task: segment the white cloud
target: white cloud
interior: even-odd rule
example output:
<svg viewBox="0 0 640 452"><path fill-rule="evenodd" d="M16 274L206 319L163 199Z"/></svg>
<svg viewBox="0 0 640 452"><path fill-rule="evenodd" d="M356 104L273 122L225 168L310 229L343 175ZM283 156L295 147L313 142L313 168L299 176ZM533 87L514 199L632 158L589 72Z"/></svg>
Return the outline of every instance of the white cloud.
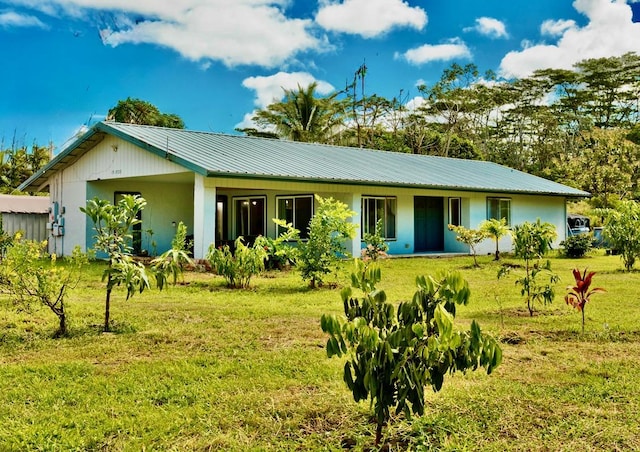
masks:
<svg viewBox="0 0 640 452"><path fill-rule="evenodd" d="M284 96L284 89L291 90L297 90L299 86L305 88L309 86L312 82L317 82L316 92L321 95L327 95L335 91L334 87L326 81L318 80L310 74L306 72L295 72L291 73L283 72L279 72L269 76L259 76L249 77L243 80L242 84L244 87L255 91L254 103L258 109L264 108L273 103L281 101ZM256 110L244 115L243 121L236 125L236 128L255 128L256 126L252 119L256 112Z"/></svg>
<svg viewBox="0 0 640 452"><path fill-rule="evenodd" d="M480 17L475 20L475 26L466 28L465 27L464 31L476 31L481 34L487 36L491 38L507 38L508 34L504 23L497 19L488 17Z"/></svg>
<svg viewBox="0 0 640 452"><path fill-rule="evenodd" d="M350 0L338 1L326 0L320 2L320 7L315 18L316 22L326 30L359 35L369 38L383 34L394 28L408 27L420 30L424 28L427 23L427 14L421 7L412 7L402 0Z"/></svg>
<svg viewBox="0 0 640 452"><path fill-rule="evenodd" d="M426 44L419 47L407 50L404 54L395 53L395 59L405 58L411 64L419 65L433 61L446 61L458 58L471 58L471 52L464 42L458 38L452 38L448 43L436 45Z"/></svg>
<svg viewBox="0 0 640 452"><path fill-rule="evenodd" d="M45 24L36 17L31 15L25 15L17 13L13 11L8 11L6 12L0 13L0 26L8 28L11 27L29 27L48 28Z"/></svg>
<svg viewBox="0 0 640 452"><path fill-rule="evenodd" d="M555 37L562 36L567 30L576 28L576 23L572 20L547 20L542 23L540 30L540 34Z"/></svg>
<svg viewBox="0 0 640 452"><path fill-rule="evenodd" d="M526 77L537 69L548 68L571 69L574 64L584 59L616 56L629 52L640 53L640 23L632 23L632 8L623 0L574 0L573 7L589 19L589 23L583 27L572 26L563 31L556 44L544 44L530 45L522 50L510 52L502 59L499 72L502 77Z"/></svg>
<svg viewBox="0 0 640 452"><path fill-rule="evenodd" d="M290 0L135 0L9 0L16 4L21 4L56 16L67 15L78 17L99 17L102 38L106 45L116 46L128 43L141 44L154 44L173 49L189 60L200 62L208 60L220 61L229 67L240 65L258 65L266 67L275 67L295 57L299 52L325 50L328 46L325 40L313 34L314 24L311 19L288 18L285 10Z"/></svg>

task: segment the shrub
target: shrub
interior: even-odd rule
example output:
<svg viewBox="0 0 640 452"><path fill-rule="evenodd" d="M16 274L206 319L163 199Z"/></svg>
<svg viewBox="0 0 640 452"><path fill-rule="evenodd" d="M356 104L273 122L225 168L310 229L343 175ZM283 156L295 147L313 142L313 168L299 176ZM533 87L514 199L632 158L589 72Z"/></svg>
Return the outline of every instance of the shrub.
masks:
<svg viewBox="0 0 640 452"><path fill-rule="evenodd" d="M420 277L416 280L418 288L412 300L400 303L396 312L392 303L387 302L385 292L374 287L380 280L380 270L374 262L367 267L362 261L356 260L352 277L352 288L362 291L362 297L353 296L351 286L342 290L341 294L346 320L332 315L323 315L321 319L322 330L329 335L326 347L328 357L348 355L343 377L356 402L370 399L377 425L375 443L379 445L383 427L390 421L392 407L397 413L404 412L409 418L412 413L422 415L425 408L424 387L430 385L435 392L442 388L445 375L459 371L475 370L483 366L490 374L501 362L501 349L493 338L482 333L474 320L469 331L455 331L453 323L457 304L468 304L470 293L468 285L459 273L448 273L436 279L432 277Z"/></svg>
<svg viewBox="0 0 640 452"><path fill-rule="evenodd" d="M634 201L627 200L621 201L616 210L610 209L598 209L597 212L601 215L605 217L603 233L603 238L608 242L612 249L616 250L621 256L626 271L630 271L633 267L637 258L640 256L640 206Z"/></svg>
<svg viewBox="0 0 640 452"><path fill-rule="evenodd" d="M372 233L365 233L363 239L365 243L365 248L361 250L363 260L368 261L375 261L379 258L387 257L387 252L389 248L382 235L382 231L383 223L381 218L376 222L375 231Z"/></svg>
<svg viewBox="0 0 640 452"><path fill-rule="evenodd" d="M345 204L330 197L325 199L316 195L316 201L317 209L309 224L309 237L307 241L300 243L300 253L298 261L298 267L301 272L303 280L309 280L312 288L323 284L325 276L337 267L338 262L344 257L348 255L344 245L345 240L355 235L355 224L346 221L355 215Z"/></svg>
<svg viewBox="0 0 640 452"><path fill-rule="evenodd" d="M174 286L177 282L177 277L183 275L184 266L194 264L186 249L187 245L186 239L187 233L187 228L181 220L177 227L175 236L172 241L172 247L158 257L151 261L151 268L156 280L157 286L161 291L170 278L171 278Z"/></svg>
<svg viewBox="0 0 640 452"><path fill-rule="evenodd" d="M579 258L584 257L587 252L591 250L593 242L593 238L591 234L583 234L578 234L569 236L559 244L562 249L562 254L570 258Z"/></svg>
<svg viewBox="0 0 640 452"><path fill-rule="evenodd" d="M584 335L585 315L585 310L586 304L590 301L590 297L594 294L606 291L602 288L591 288L592 279L596 272L587 272L586 268L582 274L578 269L574 269L573 274L575 281L575 286L568 286L569 293L565 296L565 302L569 305L581 311L582 317L582 332Z"/></svg>
<svg viewBox="0 0 640 452"><path fill-rule="evenodd" d="M299 230L293 227L292 223L287 223L283 220L277 219L273 219L274 223L279 227L285 230L274 239L269 237L259 236L256 241L265 249L267 257L266 260L266 267L270 269L283 269L296 264L299 253L299 249L295 246L290 245L290 242L299 240Z"/></svg>
<svg viewBox="0 0 640 452"><path fill-rule="evenodd" d="M243 241L243 237L238 237L235 242L235 249L233 253L229 246L225 244L222 248L217 248L212 244L209 248L206 258L217 273L225 278L228 287L235 288L248 288L252 277L258 274L266 268L264 264L267 254L263 246L257 241L250 247L246 246Z"/></svg>
<svg viewBox="0 0 640 452"><path fill-rule="evenodd" d="M6 251L6 256L0 265L0 285L5 286L13 302L22 309L28 309L32 303L40 304L50 309L58 317L58 328L54 336L59 337L67 334L67 313L65 301L68 290L75 287L79 281L82 267L88 262L87 256L81 252L79 246L74 247L71 258L64 259L66 265L60 266L54 253L49 260L46 257L47 241L39 242L21 239L18 233L13 243Z"/></svg>

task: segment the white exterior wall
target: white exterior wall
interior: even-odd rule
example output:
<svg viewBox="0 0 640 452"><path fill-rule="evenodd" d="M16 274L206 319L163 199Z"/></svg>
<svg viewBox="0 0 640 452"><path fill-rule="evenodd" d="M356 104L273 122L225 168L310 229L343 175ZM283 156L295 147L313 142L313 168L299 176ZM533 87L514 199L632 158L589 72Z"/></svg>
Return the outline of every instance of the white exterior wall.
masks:
<svg viewBox="0 0 640 452"><path fill-rule="evenodd" d="M444 206L444 251L467 253L469 248L455 240L455 234L448 230L448 198L461 197L461 220L464 227L475 228L486 218L486 197L503 197L511 199L511 225L540 218L555 225L558 233L557 243L565 238L566 211L564 197L483 193L406 188L314 183L282 180L278 181L241 178L206 178L196 175L178 165L115 137L107 136L104 140L68 168L52 176L50 180L51 202L56 201L63 210L65 234L50 241L50 252L68 255L76 244L85 249L93 234L93 225L79 209L89 199L95 196L111 200L115 191L139 192L149 202L143 213L143 230L153 228L158 254L168 248L175 232L173 222L183 221L187 225L188 233L194 235L195 257L202 258L215 238L216 195L228 195L229 223L229 235L234 236L233 198L244 196L266 196L267 234L273 237L277 230L271 219L276 217L276 196L315 194L325 197L330 196L347 204L356 213L353 222L360 224L361 200L363 196L395 196L397 201L396 239L388 242L390 254L414 254L414 196L442 197ZM356 237L348 246L353 254L357 256L362 245L360 228ZM496 246L490 239L478 246L478 254L492 253ZM511 237L504 237L500 244L501 251L511 251ZM150 247L143 233L143 249Z"/></svg>
<svg viewBox="0 0 640 452"><path fill-rule="evenodd" d="M60 209L64 208L64 236L50 237L49 252L68 255L77 244L85 251L93 233L93 226L84 213L80 212L79 207L86 205L86 200L98 196L113 202L113 191L140 191L149 203L143 212L143 229L154 228L154 240L159 242L158 251L160 251L160 242L169 243L175 232L170 222L183 220L191 229L193 225L193 184L180 188L179 184L172 184L168 186L166 182L144 183L144 179L136 180L130 178L161 175L192 174L180 166L143 150L132 144L113 136L106 136L104 140L73 164L65 169L53 175L50 181L50 194L51 202L58 202ZM186 192L189 200L185 202L180 195ZM151 202L153 197L152 192L159 202ZM163 218L156 222L153 218Z"/></svg>

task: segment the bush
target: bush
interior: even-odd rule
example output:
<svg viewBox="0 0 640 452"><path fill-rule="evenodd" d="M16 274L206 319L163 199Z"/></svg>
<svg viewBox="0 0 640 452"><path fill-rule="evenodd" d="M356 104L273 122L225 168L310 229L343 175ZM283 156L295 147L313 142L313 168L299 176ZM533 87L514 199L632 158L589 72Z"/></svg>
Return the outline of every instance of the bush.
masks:
<svg viewBox="0 0 640 452"><path fill-rule="evenodd" d="M289 244L290 242L299 240L299 230L293 227L292 223L287 223L283 220L273 219L277 226L285 229L276 239L268 237L261 236L257 238L256 242L263 247L266 252L266 267L269 269L283 269L296 264L299 253L299 249Z"/></svg>
<svg viewBox="0 0 640 452"><path fill-rule="evenodd" d="M225 245L221 248L217 248L212 244L209 248L206 258L219 275L224 277L227 283L228 287L237 288L248 288L252 277L258 274L265 269L265 261L267 254L263 246L257 241L250 248L243 243L243 237L238 237L235 242L235 251L232 252L229 246Z"/></svg>
<svg viewBox="0 0 640 452"><path fill-rule="evenodd" d="M560 243L560 247L562 248L562 254L567 257L572 258L582 258L587 252L591 250L593 242L593 238L591 234L584 234L580 234L572 235Z"/></svg>
<svg viewBox="0 0 640 452"><path fill-rule="evenodd" d="M376 224L374 233L365 233L363 239L365 243L365 248L361 250L362 257L364 261L374 261L380 258L387 257L387 252L389 248L382 235L382 225L383 227L382 219L379 219Z"/></svg>
<svg viewBox="0 0 640 452"><path fill-rule="evenodd" d="M356 402L369 399L377 425L375 443L379 447L383 427L391 420L393 407L396 413L404 413L408 418L412 413L422 415L425 409L425 386L431 386L435 392L441 389L446 375L484 367L489 374L500 364L502 356L501 348L494 338L483 333L477 323L473 320L469 331L459 331L453 327L457 305L466 305L471 297L468 284L459 273L450 272L437 278L423 276L416 279L417 290L413 298L398 305L388 302L384 291L375 287L381 278L380 269L374 263L368 266L356 259L354 271L351 276L352 284L341 291L345 317L324 314L321 319L321 330L329 335L326 347L328 357L347 355L343 373L343 380L351 391ZM361 296L354 295L352 288L361 292Z"/></svg>
<svg viewBox="0 0 640 452"><path fill-rule="evenodd" d="M317 209L309 224L309 239L305 242L300 243L300 256L298 262L298 267L301 272L303 280L309 280L312 288L323 284L325 276L333 269L337 269L338 262L344 257L348 255L344 245L345 239L354 237L356 225L347 221L356 214L349 209L347 205L330 197L325 199L316 196Z"/></svg>
<svg viewBox="0 0 640 452"><path fill-rule="evenodd" d="M617 250L621 256L626 271L630 271L633 267L637 258L640 256L640 205L634 201L627 200L620 203L616 210L610 209L599 209L595 212L605 217L603 233L603 237L609 244L613 250Z"/></svg>

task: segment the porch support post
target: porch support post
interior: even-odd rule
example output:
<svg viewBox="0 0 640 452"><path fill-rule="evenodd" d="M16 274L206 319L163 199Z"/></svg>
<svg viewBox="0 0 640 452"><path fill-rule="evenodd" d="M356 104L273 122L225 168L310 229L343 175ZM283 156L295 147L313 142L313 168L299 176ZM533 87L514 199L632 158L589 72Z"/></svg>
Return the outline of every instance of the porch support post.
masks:
<svg viewBox="0 0 640 452"><path fill-rule="evenodd" d="M194 259L204 259L208 250L209 245L215 242L215 233L216 227L215 223L216 217L216 189L211 180L196 173L194 184Z"/></svg>
<svg viewBox="0 0 640 452"><path fill-rule="evenodd" d="M361 214L361 194L353 193L350 207L356 214L352 217L351 222L356 224L355 234L350 244L347 242L347 248L353 257L360 257L361 253L361 239L362 241L361 231L362 229L360 224L362 215Z"/></svg>

